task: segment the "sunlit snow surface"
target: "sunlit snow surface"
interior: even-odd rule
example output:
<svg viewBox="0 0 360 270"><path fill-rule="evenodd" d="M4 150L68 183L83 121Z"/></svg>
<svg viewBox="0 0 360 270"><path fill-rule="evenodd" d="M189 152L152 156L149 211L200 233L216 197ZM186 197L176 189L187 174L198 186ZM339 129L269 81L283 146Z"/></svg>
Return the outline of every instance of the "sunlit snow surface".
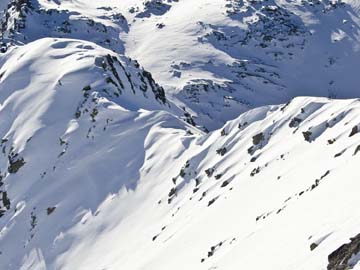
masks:
<svg viewBox="0 0 360 270"><path fill-rule="evenodd" d="M16 29L18 14L13 10L2 39L12 45L0 57L0 269L9 270L166 270L171 269L326 270L331 253L360 233L359 163L360 159L360 112L358 64L359 60L359 1L353 0L337 7L325 1L312 5L295 1L268 1L266 10L261 1L184 0L163 2L160 8L143 5L142 1L34 0L25 20L25 28ZM259 17L268 17L277 23L274 37L261 37L262 24L256 24ZM355 270L359 269L359 254L355 254L349 262ZM185 111L192 115L198 127L184 121ZM246 33L250 28L252 37L246 42ZM203 126L212 131L205 134ZM0 2L0 9L8 5Z"/></svg>

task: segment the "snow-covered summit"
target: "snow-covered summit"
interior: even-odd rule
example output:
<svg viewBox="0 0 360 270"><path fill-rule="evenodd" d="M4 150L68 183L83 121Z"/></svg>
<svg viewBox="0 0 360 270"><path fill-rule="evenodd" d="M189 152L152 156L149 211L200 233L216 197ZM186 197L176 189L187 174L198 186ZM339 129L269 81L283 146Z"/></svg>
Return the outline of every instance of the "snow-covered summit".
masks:
<svg viewBox="0 0 360 270"><path fill-rule="evenodd" d="M53 249L51 247L65 228L71 229L79 220L74 216L95 212L98 207L111 194L117 193L121 190L135 190L139 184L140 170L147 154L146 149L152 145L151 140L161 135L164 130L176 130L176 134L157 139L153 143L173 142L172 137L183 136L185 141L190 134L201 133L166 111L170 109L170 105L166 99L162 88L154 82L149 73L140 68L138 64L92 43L78 40L45 38L38 40L25 46L11 49L6 53L1 63L0 96L0 128L2 153L0 159L0 182L1 206L0 211L1 269L43 269L44 264L39 257L34 259L32 252L41 254L47 250L44 256L55 259L50 264L54 264L62 250L68 249L74 239ZM50 221L42 236L37 239L38 224L43 221ZM56 210L62 216L55 220L45 219ZM161 156L167 158L165 150Z"/></svg>
<svg viewBox="0 0 360 270"><path fill-rule="evenodd" d="M359 57L360 4L358 0L337 1L229 0L100 0L5 0L0 2L1 29L0 68L0 270L116 270L209 269L360 270L360 218L358 189L360 146L360 80L356 73Z"/></svg>

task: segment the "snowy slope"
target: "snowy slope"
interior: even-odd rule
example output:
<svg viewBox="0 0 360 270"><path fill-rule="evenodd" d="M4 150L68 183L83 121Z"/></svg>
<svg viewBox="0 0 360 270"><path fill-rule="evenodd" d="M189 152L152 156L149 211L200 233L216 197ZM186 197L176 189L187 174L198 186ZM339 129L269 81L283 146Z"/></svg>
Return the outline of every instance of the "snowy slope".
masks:
<svg viewBox="0 0 360 270"><path fill-rule="evenodd" d="M356 235L360 223L358 190L359 135L360 100L338 101L314 98L297 98L287 105L265 107L253 110L226 124L223 129L204 135L167 113L159 111L129 111L111 99L98 97L99 112L94 123L89 115L75 120L72 112L76 109L75 95L72 109L62 107L63 95L54 95L48 109L38 113L29 113L38 119L38 126L29 120L22 127L25 138L32 137L27 142L8 128L2 161L3 183L2 194L6 194L1 221L1 269L232 269L236 268L259 269L326 269L329 254ZM26 98L32 90L27 89L3 101L2 114L8 107L13 108L14 124L24 118L15 111L20 104L26 112ZM79 83L66 77L62 81L72 96L79 92L72 89ZM23 161L16 172L12 171L14 159ZM63 115L63 119L48 121L50 116ZM55 42L47 39L42 45ZM50 93L55 90L43 90L42 93ZM310 247L314 244L318 245L312 252ZM85 78L85 73L75 77Z"/></svg>
<svg viewBox="0 0 360 270"><path fill-rule="evenodd" d="M360 270L360 221L359 196L360 122L359 77L356 72L359 61L360 1L332 2L328 1L238 0L121 0L10 0L0 2L2 8L0 68L0 270L138 270L199 269Z"/></svg>
<svg viewBox="0 0 360 270"><path fill-rule="evenodd" d="M169 98L179 106L186 107L188 112L194 116L195 122L212 130L220 127L227 121L235 118L241 113L258 106L283 103L296 96L320 96L336 98L353 98L358 97L359 78L354 73L359 61L360 14L359 2L355 0L337 1L305 1L259 0L255 1L239 0L206 0L194 1L190 0L172 1L154 0L150 1L136 0L117 1L113 0L92 1L78 0L54 0L50 1L38 0L24 1L12 0L13 5L3 20L3 36L8 45L12 43L21 44L43 37L64 37L88 40L136 59L153 74L155 80L165 88ZM21 12L15 8L19 2L23 2Z"/></svg>
<svg viewBox="0 0 360 270"><path fill-rule="evenodd" d="M186 124L165 112L169 105L163 95L162 89L151 80L144 71L124 57L120 57L91 43L76 40L54 39L47 38L9 51L2 63L0 89L0 128L2 153L1 158L1 256L0 269L20 269L22 264L27 269L36 269L32 263L33 257L22 260L28 249L42 253L47 249L45 256L55 258L72 243L62 242L53 252L51 247L64 229L67 231L80 221L84 222L85 216L93 212L113 193L117 193L122 188L134 191L138 184L139 171L146 157L145 145L149 133L161 134L162 130L175 130L177 134L186 136ZM46 217L55 209L59 216L53 220ZM47 223L44 234L38 232L43 221ZM171 138L176 136L170 134L163 139L171 142Z"/></svg>
<svg viewBox="0 0 360 270"><path fill-rule="evenodd" d="M286 102L294 96L305 95L343 98L358 97L358 86L360 82L354 71L359 62L359 1L351 1L335 4L330 1L218 1L205 0L199 1L184 0L172 4L171 9L161 16L154 16L134 21L125 37L126 53L137 59L154 74L154 78L179 100L191 108L197 117L197 121L211 129L220 127L224 121L234 118L241 112L262 105ZM157 25L164 25L160 29Z"/></svg>

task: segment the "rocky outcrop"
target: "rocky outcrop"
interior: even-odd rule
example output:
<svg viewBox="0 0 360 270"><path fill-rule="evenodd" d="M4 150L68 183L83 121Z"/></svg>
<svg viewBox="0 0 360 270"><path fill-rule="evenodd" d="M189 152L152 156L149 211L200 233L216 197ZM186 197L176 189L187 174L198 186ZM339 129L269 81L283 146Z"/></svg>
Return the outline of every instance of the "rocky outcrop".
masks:
<svg viewBox="0 0 360 270"><path fill-rule="evenodd" d="M358 255L360 252L360 234L358 234L358 235L350 239L350 242L341 246L336 250L329 255L328 258L329 263L327 267L327 270L347 270L354 269L353 267L356 265L359 260L360 259L354 259L354 256Z"/></svg>

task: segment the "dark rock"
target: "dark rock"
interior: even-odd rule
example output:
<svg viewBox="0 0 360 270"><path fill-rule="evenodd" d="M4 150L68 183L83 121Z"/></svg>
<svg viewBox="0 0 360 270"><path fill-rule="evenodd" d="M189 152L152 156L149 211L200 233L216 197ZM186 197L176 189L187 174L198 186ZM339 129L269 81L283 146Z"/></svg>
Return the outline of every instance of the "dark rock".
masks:
<svg viewBox="0 0 360 270"><path fill-rule="evenodd" d="M291 102L290 101L288 102L282 107L281 108L280 110L283 112L285 111L288 106L289 106Z"/></svg>
<svg viewBox="0 0 360 270"><path fill-rule="evenodd" d="M354 255L355 255L359 254L360 250L360 234L358 234L358 235L350 239L350 242L341 246L336 250L329 255L328 257L328 261L329 263L327 267L327 270L348 270L355 266L358 261L350 261Z"/></svg>
<svg viewBox="0 0 360 270"><path fill-rule="evenodd" d="M340 152L334 155L334 158L339 157L345 152L343 151L341 152Z"/></svg>
<svg viewBox="0 0 360 270"><path fill-rule="evenodd" d="M85 86L83 89L83 91L86 91L84 92L89 91L91 90L91 86L87 85L89 86Z"/></svg>
<svg viewBox="0 0 360 270"><path fill-rule="evenodd" d="M256 145L260 144L263 139L264 139L264 134L262 133L260 133L252 137L253 143L255 145Z"/></svg>
<svg viewBox="0 0 360 270"><path fill-rule="evenodd" d="M176 189L174 186L170 191L168 195L168 197L173 197L176 193Z"/></svg>
<svg viewBox="0 0 360 270"><path fill-rule="evenodd" d="M330 144L330 145L336 142L336 139L330 139L329 141L328 139L328 144Z"/></svg>
<svg viewBox="0 0 360 270"><path fill-rule="evenodd" d="M323 174L325 175L322 175L320 179L322 180L324 178L330 174L330 170L328 170Z"/></svg>
<svg viewBox="0 0 360 270"><path fill-rule="evenodd" d="M312 251L318 247L318 244L314 243L313 242L310 246L310 250Z"/></svg>
<svg viewBox="0 0 360 270"><path fill-rule="evenodd" d="M217 153L218 154L222 156L224 156L227 152L227 151L226 147L222 147L224 148L221 148L216 151Z"/></svg>
<svg viewBox="0 0 360 270"><path fill-rule="evenodd" d="M296 117L292 119L289 124L289 127L293 128L298 126L302 121L302 119Z"/></svg>
<svg viewBox="0 0 360 270"><path fill-rule="evenodd" d="M9 210L11 205L10 200L7 195L7 192L2 192L2 202L4 206L7 210Z"/></svg>
<svg viewBox="0 0 360 270"><path fill-rule="evenodd" d="M354 126L349 136L350 137L351 137L358 133L359 131L359 130L358 126Z"/></svg>
<svg viewBox="0 0 360 270"><path fill-rule="evenodd" d="M210 168L206 170L205 171L205 172L208 177L212 177L212 176L215 171L215 169L214 168Z"/></svg>
<svg viewBox="0 0 360 270"><path fill-rule="evenodd" d="M180 171L179 176L180 174L180 177L184 178L186 174L186 169L189 168L190 164L190 163L188 160L185 165L184 165Z"/></svg>
<svg viewBox="0 0 360 270"><path fill-rule="evenodd" d="M9 163L10 163L8 168L8 172L11 174L17 173L21 167L23 167L25 164L26 163L23 158L16 158L18 159L11 158L9 155Z"/></svg>
<svg viewBox="0 0 360 270"><path fill-rule="evenodd" d="M242 123L244 124L240 123L239 122L238 128L240 129L248 125L248 123L246 122Z"/></svg>
<svg viewBox="0 0 360 270"><path fill-rule="evenodd" d="M47 210L47 215L50 215L55 211L56 207L48 207Z"/></svg>
<svg viewBox="0 0 360 270"><path fill-rule="evenodd" d="M311 137L312 133L313 132L307 131L302 133L304 137L305 141L310 142L311 142Z"/></svg>
<svg viewBox="0 0 360 270"><path fill-rule="evenodd" d="M160 23L156 24L156 27L159 29L161 29L165 27L165 24L163 23Z"/></svg>
<svg viewBox="0 0 360 270"><path fill-rule="evenodd" d="M208 203L208 207L212 205L214 203L216 203L214 202L218 199L216 198L211 199Z"/></svg>
<svg viewBox="0 0 360 270"><path fill-rule="evenodd" d="M195 180L195 183L196 187L200 185L200 181L197 177Z"/></svg>
<svg viewBox="0 0 360 270"><path fill-rule="evenodd" d="M254 169L253 170L250 175L252 177L259 173L261 171L260 167L258 167Z"/></svg>
<svg viewBox="0 0 360 270"><path fill-rule="evenodd" d="M248 148L248 150L247 150L250 155L251 155L255 152L256 148L255 150L253 145L252 147Z"/></svg>
<svg viewBox="0 0 360 270"><path fill-rule="evenodd" d="M221 188L226 187L229 183L230 182L226 180L221 184Z"/></svg>
<svg viewBox="0 0 360 270"><path fill-rule="evenodd" d="M360 151L360 145L358 145L354 152L354 156L355 155Z"/></svg>

